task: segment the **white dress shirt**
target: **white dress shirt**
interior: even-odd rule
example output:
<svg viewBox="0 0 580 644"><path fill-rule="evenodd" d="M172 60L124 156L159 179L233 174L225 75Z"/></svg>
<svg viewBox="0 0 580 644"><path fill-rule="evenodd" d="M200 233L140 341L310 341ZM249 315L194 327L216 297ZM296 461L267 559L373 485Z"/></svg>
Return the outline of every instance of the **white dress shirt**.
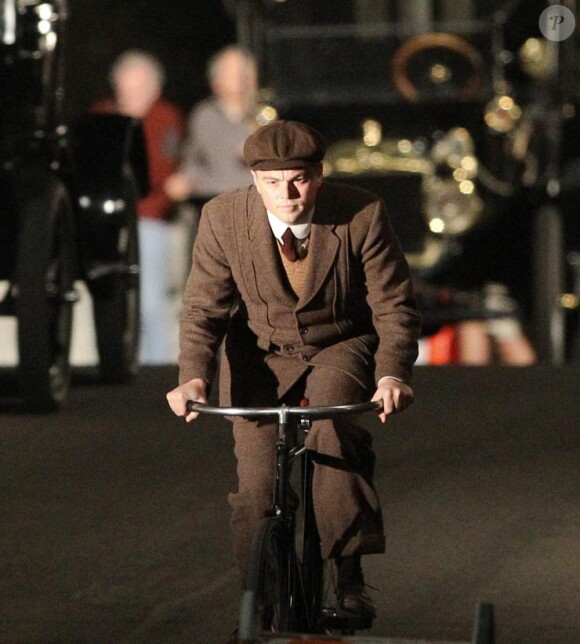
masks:
<svg viewBox="0 0 580 644"><path fill-rule="evenodd" d="M282 236L288 227L290 228L295 237L299 240L304 240L309 236L314 210L313 208L308 214L306 222L297 224L288 224L284 222L267 209L267 214L270 226L274 235L279 242L283 245Z"/></svg>

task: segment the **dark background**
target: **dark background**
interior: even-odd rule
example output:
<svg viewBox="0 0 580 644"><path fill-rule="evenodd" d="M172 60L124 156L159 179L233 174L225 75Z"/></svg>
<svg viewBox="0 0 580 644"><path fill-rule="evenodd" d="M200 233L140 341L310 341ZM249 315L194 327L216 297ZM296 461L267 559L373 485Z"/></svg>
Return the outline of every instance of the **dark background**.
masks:
<svg viewBox="0 0 580 644"><path fill-rule="evenodd" d="M109 92L108 70L118 55L129 48L143 49L157 56L165 67L167 76L166 96L174 101L185 111L209 92L205 77L205 66L208 58L223 46L236 41L235 27L221 0L69 0L68 9L66 59L66 109L72 117L81 114L94 100Z"/></svg>

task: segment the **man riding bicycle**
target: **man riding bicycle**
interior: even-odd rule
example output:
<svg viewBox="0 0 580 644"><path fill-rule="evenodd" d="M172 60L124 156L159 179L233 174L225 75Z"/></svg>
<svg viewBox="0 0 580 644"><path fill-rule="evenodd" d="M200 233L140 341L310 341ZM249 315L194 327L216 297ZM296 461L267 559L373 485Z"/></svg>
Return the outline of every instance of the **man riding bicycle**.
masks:
<svg viewBox="0 0 580 644"><path fill-rule="evenodd" d="M205 205L193 252L193 261L184 296L180 328L179 386L166 395L173 412L191 422L198 414L186 409L187 401L205 402L217 367L217 353L224 339L219 381L221 405L244 407L299 403L305 397L315 406L359 403L371 398L384 404L379 416L383 423L392 412L404 410L413 400L411 382L420 328L408 266L382 200L369 192L323 180L322 163L327 145L321 133L297 121L278 121L260 128L245 141L244 158L252 171L253 186L221 195ZM384 552L385 543L381 507L373 485L374 455L370 434L347 417L315 421L305 443L314 454L313 498L323 557L336 560L338 573L337 606L346 613L374 617L377 610L365 590L361 555ZM274 448L278 429L275 421L251 421L237 418L233 423L239 489L229 495L235 554L243 581L246 575L254 530L271 503L274 483Z"/></svg>

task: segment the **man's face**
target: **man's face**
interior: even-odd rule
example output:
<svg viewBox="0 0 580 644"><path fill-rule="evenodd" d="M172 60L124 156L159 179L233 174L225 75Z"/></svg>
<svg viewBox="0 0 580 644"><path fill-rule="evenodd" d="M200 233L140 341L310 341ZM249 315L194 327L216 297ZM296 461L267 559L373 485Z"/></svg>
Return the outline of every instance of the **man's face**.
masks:
<svg viewBox="0 0 580 644"><path fill-rule="evenodd" d="M134 118L142 118L147 114L152 104L159 98L161 91L155 74L147 65L129 65L119 69L115 76L115 90L118 107L121 113Z"/></svg>
<svg viewBox="0 0 580 644"><path fill-rule="evenodd" d="M215 77L212 83L212 87L214 94L226 102L240 105L253 103L257 89L257 76L255 66L241 53L236 51L232 51L223 54L219 62Z"/></svg>
<svg viewBox="0 0 580 644"><path fill-rule="evenodd" d="M266 208L284 222L288 224L301 223L314 205L317 193L322 183L322 164L304 169L282 170L260 170L252 171L253 180Z"/></svg>

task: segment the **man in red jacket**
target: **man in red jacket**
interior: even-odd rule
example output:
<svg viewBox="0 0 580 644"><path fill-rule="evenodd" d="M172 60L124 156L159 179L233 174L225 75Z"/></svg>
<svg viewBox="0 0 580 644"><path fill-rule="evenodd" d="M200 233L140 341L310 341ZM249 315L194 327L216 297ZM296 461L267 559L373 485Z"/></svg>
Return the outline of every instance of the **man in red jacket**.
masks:
<svg viewBox="0 0 580 644"><path fill-rule="evenodd" d="M121 55L113 65L110 77L115 97L98 102L92 109L97 112L113 112L140 119L143 123L149 162L150 192L138 202L141 284L141 361L152 365L171 361L170 348L170 319L171 309L168 305L168 267L170 263L170 224L173 202L164 189L164 183L177 167L184 130L184 119L179 109L163 97L164 71L158 60L146 52L131 50Z"/></svg>

